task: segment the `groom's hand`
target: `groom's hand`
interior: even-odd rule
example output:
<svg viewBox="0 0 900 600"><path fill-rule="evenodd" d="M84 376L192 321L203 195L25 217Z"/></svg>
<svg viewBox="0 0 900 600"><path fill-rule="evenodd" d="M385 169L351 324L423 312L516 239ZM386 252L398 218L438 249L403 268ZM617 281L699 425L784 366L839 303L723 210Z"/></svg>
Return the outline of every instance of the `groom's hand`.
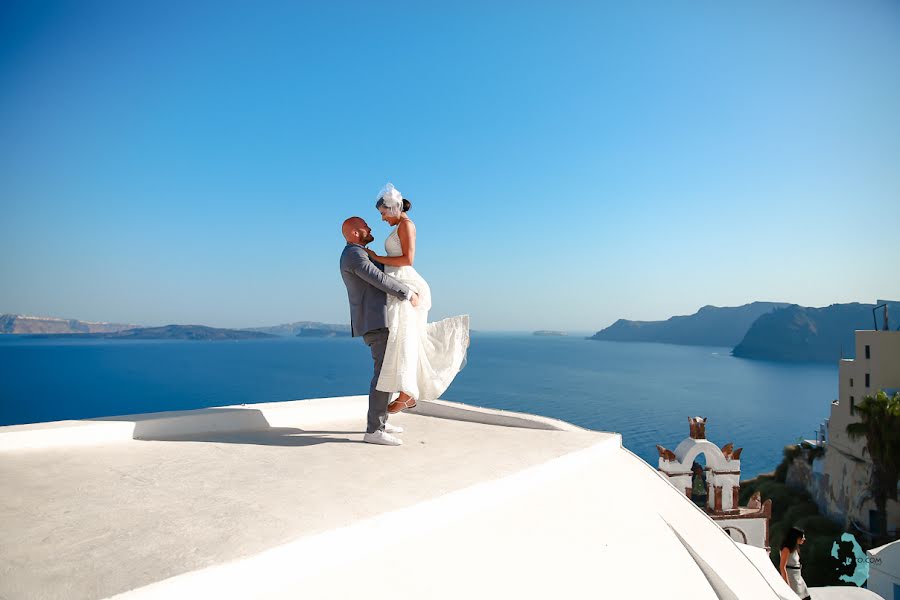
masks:
<svg viewBox="0 0 900 600"><path fill-rule="evenodd" d="M410 297L409 300L411 304L413 307L417 307L419 303L419 297L417 293L413 293Z"/></svg>

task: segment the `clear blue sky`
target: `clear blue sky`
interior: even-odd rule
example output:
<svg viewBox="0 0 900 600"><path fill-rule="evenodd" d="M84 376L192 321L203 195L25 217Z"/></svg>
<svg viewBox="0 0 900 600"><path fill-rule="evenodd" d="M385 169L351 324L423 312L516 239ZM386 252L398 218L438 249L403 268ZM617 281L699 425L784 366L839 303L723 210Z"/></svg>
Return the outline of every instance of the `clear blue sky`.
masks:
<svg viewBox="0 0 900 600"><path fill-rule="evenodd" d="M388 230L373 207L375 193L389 180L411 199L420 237L416 266L434 288L434 318L468 312L476 329L599 329L618 318L655 319L692 312L704 304L735 305L759 299L814 305L900 296L900 4L891 1L508 3L178 2L6 1L0 11L0 311L143 324L193 323L237 328L300 320L348 322L346 296L338 271L341 220L355 213L370 219L379 249Z"/></svg>

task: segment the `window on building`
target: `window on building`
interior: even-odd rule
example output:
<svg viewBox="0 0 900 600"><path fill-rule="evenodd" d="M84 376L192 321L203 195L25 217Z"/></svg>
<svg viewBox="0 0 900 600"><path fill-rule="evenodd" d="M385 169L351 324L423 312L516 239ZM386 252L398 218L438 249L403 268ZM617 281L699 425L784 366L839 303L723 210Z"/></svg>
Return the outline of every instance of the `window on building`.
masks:
<svg viewBox="0 0 900 600"><path fill-rule="evenodd" d="M865 357L866 359L870 359L871 358L870 354L870 347L871 346L867 345L865 347Z"/></svg>
<svg viewBox="0 0 900 600"><path fill-rule="evenodd" d="M871 374L867 373L865 375L865 387L868 388L870 387L870 375Z"/></svg>
<svg viewBox="0 0 900 600"><path fill-rule="evenodd" d="M849 381L849 386L852 387L854 386L854 382L853 378L850 378Z"/></svg>
<svg viewBox="0 0 900 600"><path fill-rule="evenodd" d="M869 510L869 529L872 533L881 534L883 535L886 531L887 522L885 513L880 512L876 510Z"/></svg>
<svg viewBox="0 0 900 600"><path fill-rule="evenodd" d="M855 416L855 400L854 396L850 396L849 401L849 408L850 414L851 416Z"/></svg>

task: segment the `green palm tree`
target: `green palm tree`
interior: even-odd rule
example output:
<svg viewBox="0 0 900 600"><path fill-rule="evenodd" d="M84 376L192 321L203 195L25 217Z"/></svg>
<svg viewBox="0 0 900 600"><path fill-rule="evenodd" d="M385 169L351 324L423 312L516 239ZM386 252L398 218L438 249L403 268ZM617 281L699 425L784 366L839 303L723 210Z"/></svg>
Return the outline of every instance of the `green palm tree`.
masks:
<svg viewBox="0 0 900 600"><path fill-rule="evenodd" d="M884 390L879 390L875 396L866 396L856 408L856 414L861 418L860 422L849 424L846 429L851 439L866 438L866 446L873 465L871 478L870 489L877 508L881 515L886 515L886 499L898 500L897 487L900 474L900 391L890 398Z"/></svg>

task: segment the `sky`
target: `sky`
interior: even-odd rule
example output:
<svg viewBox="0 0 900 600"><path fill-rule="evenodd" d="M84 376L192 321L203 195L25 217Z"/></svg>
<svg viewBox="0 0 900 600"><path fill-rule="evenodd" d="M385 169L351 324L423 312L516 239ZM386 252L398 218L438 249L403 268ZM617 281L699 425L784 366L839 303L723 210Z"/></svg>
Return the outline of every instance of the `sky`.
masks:
<svg viewBox="0 0 900 600"><path fill-rule="evenodd" d="M411 202L418 233L416 268L432 285L432 319L468 312L474 330L597 330L621 318L651 320L692 313L703 305L734 306L760 299L812 306L900 297L900 29L900 2L884 1L392 3L386 2L60 2L5 0L0 12L0 312L151 325L175 323L247 328L302 320L347 323L350 315L338 267L342 219L355 214L370 220L379 253L389 229L374 207L376 193L390 180Z"/></svg>

